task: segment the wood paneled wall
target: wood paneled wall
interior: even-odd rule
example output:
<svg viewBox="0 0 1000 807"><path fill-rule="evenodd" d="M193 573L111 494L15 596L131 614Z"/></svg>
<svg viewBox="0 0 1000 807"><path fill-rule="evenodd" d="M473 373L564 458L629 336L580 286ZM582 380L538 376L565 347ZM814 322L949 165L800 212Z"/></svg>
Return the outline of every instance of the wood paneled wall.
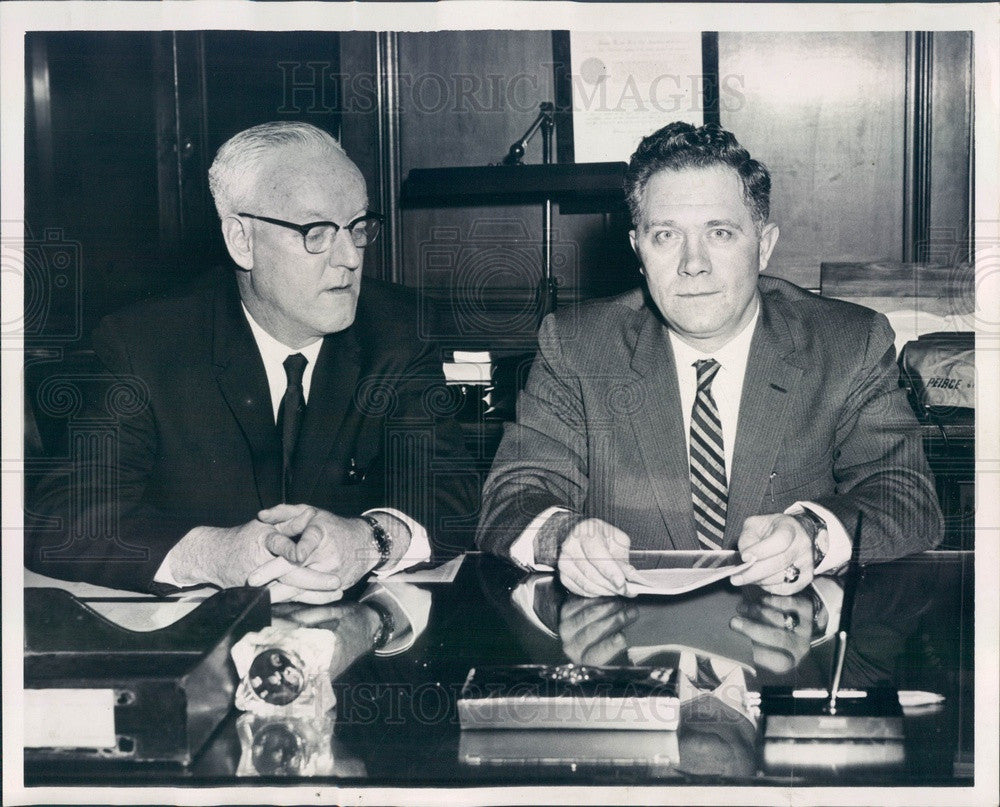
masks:
<svg viewBox="0 0 1000 807"><path fill-rule="evenodd" d="M970 154L972 137L972 36L970 32L935 32L933 37L934 47L932 85L930 229L929 259L954 264L968 259L970 240L973 236L969 229L973 218L971 207L972 183Z"/></svg>
<svg viewBox="0 0 1000 807"><path fill-rule="evenodd" d="M99 317L143 295L162 291L178 279L174 269L161 263L157 185L156 67L154 57L154 33L29 34L26 39L29 72L47 70L48 94L27 118L25 210L26 216L25 294L26 336L29 342L70 344L89 332Z"/></svg>
<svg viewBox="0 0 1000 807"><path fill-rule="evenodd" d="M204 170L222 139L252 123L282 118L310 120L340 136L367 178L373 206L387 211L398 202L397 191L378 187L384 144L379 135L377 35L371 32L217 32L32 33L27 44L28 87L48 74L48 96L28 99L26 221L36 240L52 229L74 245L80 267L69 291L50 285L49 321L87 333L101 314L174 285L217 256L220 245L204 236L218 228L213 211L206 201ZM726 82L720 121L773 171L772 215L783 231L769 271L815 289L821 261L899 260L902 255L905 33L721 33L718 38L720 80ZM500 160L534 120L540 102L554 100L552 36L549 31L441 31L400 33L396 40L400 174L415 168L485 165ZM535 327L532 304L541 266L541 208L509 205L499 207L414 209L400 212L400 279L440 302L452 315L439 334L454 346L485 347L503 342L530 345ZM947 31L933 34L930 198L931 258L961 259L970 221L971 34ZM555 208L555 268L561 304L622 291L641 281L627 243L625 222L597 213ZM371 249L364 271L387 277L386 255ZM541 162L541 142L530 142L525 162ZM178 177L157 171L165 159L176 161ZM177 227L164 227L163 214L174 204ZM163 107L172 103L179 118L171 123Z"/></svg>
<svg viewBox="0 0 1000 807"><path fill-rule="evenodd" d="M821 261L901 260L902 235L903 130L905 73L903 33L719 33L720 76L742 86L743 104L721 108L721 124L735 133L751 154L766 164L772 175L772 217L782 232L768 271L809 288L818 288Z"/></svg>
<svg viewBox="0 0 1000 807"><path fill-rule="evenodd" d="M554 100L551 33L545 31L473 31L400 34L399 41L399 68L401 79L400 130L403 177L411 168L488 165L502 160L512 143L521 137L537 115L539 102ZM456 345L531 347L537 323L532 302L541 271L541 207L536 205L404 210L403 215L403 280L435 299L452 317L441 325L447 341ZM610 294L638 284L639 278L622 223L596 213L568 213L555 206L553 272L558 281L560 303ZM541 135L529 142L524 162L541 163Z"/></svg>

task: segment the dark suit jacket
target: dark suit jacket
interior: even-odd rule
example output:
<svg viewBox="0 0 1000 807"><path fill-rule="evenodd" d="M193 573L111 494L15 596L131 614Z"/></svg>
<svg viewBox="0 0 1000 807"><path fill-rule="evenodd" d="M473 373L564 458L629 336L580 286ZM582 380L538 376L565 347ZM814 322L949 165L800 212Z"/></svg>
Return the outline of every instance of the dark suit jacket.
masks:
<svg viewBox="0 0 1000 807"><path fill-rule="evenodd" d="M725 547L734 547L747 516L780 512L798 500L814 501L834 512L852 535L859 511L864 511L863 559L895 557L937 545L942 534L942 519L914 417L899 386L892 331L885 317L862 307L816 296L780 279L760 277L761 308L748 359L731 471ZM535 516L554 504L607 521L630 534L633 549L699 549L693 520L687 454L675 367L667 329L640 289L612 298L561 311L545 319L539 335L539 353L518 404L517 422L508 425L484 489L478 543L502 556Z"/></svg>
<svg viewBox="0 0 1000 807"><path fill-rule="evenodd" d="M145 591L169 549L193 526L235 526L253 519L259 509L280 502L281 450L263 363L241 307L231 269L188 294L144 304L107 317L94 334L94 347L106 370L105 385L88 384L87 401L75 425L74 454L69 465L42 481L30 509L38 518L26 541L26 564L44 574ZM451 417L437 350L419 334L420 317L414 292L365 278L354 325L326 337L318 357L294 463L289 501L308 503L347 517L378 506L396 507L426 525L437 553L461 548L463 531L456 522L475 518L478 479L467 464L460 431Z"/></svg>

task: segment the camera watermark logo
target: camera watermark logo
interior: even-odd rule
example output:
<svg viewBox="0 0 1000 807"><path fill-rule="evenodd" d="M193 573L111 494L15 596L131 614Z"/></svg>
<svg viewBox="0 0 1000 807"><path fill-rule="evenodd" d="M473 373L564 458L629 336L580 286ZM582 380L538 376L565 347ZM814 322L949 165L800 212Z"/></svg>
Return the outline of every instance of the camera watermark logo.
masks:
<svg viewBox="0 0 1000 807"><path fill-rule="evenodd" d="M25 226L24 239L4 236L0 242L0 263L4 274L17 275L23 279L23 306L21 311L4 315L1 332L5 338L21 336L32 340L34 345L68 343L79 339L82 333L81 242L67 239L63 230L58 228L47 228L37 237L33 237L29 228Z"/></svg>
<svg viewBox="0 0 1000 807"><path fill-rule="evenodd" d="M957 330L976 331L980 339L996 340L1000 335L1000 307L997 302L1000 298L1000 239L992 236L969 238L969 232L953 228L933 228L925 245L927 263L949 268L946 287L942 290L934 288L935 296L942 296L947 304L946 314L951 317ZM976 229L995 232L995 222L978 222Z"/></svg>
<svg viewBox="0 0 1000 807"><path fill-rule="evenodd" d="M419 257L421 300L421 337L435 339L446 338L451 345L479 344L484 337L508 341L522 336L526 345L533 345L539 314L538 290L543 268L543 250L538 238L530 236L523 220L498 218L474 220L466 233L458 227L434 227L430 239L420 244ZM552 272L561 284L579 285L579 250L574 242L560 240L556 231L552 233ZM439 308L453 312L452 328L441 332L434 312Z"/></svg>

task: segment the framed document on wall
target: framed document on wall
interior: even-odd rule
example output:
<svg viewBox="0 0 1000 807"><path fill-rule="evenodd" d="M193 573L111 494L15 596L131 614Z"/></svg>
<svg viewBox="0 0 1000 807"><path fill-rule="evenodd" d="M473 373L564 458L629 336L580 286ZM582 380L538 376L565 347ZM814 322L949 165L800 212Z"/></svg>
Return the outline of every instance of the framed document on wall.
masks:
<svg viewBox="0 0 1000 807"><path fill-rule="evenodd" d="M555 31L553 37L557 115L557 158L559 162L594 162L627 161L641 138L671 121L682 120L697 125L718 120L718 42L715 32L623 32Z"/></svg>

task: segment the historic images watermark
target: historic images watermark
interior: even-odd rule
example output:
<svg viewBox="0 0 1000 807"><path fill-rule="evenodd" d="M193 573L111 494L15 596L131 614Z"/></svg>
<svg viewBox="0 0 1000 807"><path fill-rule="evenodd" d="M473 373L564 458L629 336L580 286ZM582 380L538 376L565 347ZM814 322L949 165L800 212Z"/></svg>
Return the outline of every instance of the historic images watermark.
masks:
<svg viewBox="0 0 1000 807"><path fill-rule="evenodd" d="M403 72L394 77L400 111L419 114L466 113L482 114L511 112L527 114L537 111L539 104L554 97L554 64L542 63L537 71L506 74ZM738 74L728 74L721 77L665 72L649 77L630 74L612 88L606 81L596 81L589 75L586 62L579 72L569 76L579 112L619 114L641 112L657 112L665 115L698 112L704 109L707 91L718 95L720 108L728 112L738 111L745 104L744 77ZM375 113L379 106L379 81L375 74L366 72L342 73L336 64L326 61L283 61L276 63L282 74L282 102L276 111L282 115L337 113L346 115Z"/></svg>

